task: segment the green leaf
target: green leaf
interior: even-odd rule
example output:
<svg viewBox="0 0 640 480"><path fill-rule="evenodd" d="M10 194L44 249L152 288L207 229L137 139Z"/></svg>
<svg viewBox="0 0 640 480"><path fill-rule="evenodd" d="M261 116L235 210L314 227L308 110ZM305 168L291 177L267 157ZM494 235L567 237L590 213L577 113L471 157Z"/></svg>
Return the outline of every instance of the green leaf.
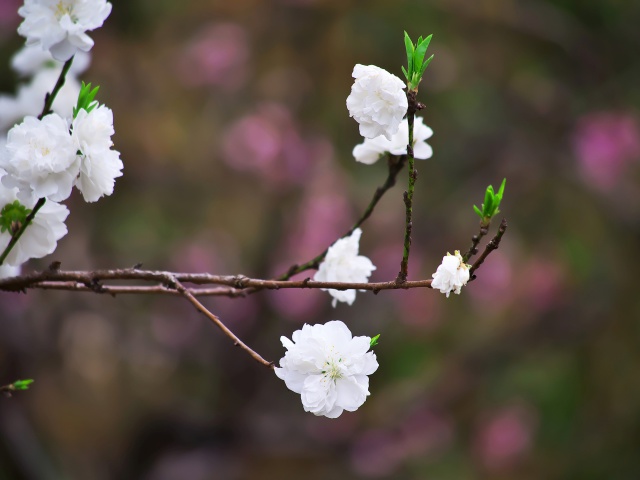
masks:
<svg viewBox="0 0 640 480"><path fill-rule="evenodd" d="M379 334L370 339L370 347L373 347L379 344L378 340L380 336L380 334Z"/></svg>
<svg viewBox="0 0 640 480"><path fill-rule="evenodd" d="M405 30L404 35L404 39L407 57L409 75L413 74L414 68L413 60L414 56L414 46L412 41L407 32Z"/></svg>
<svg viewBox="0 0 640 480"><path fill-rule="evenodd" d="M29 386L35 381L32 379L27 379L25 380L18 380L13 383L13 387L17 390L28 390Z"/></svg>
<svg viewBox="0 0 640 480"><path fill-rule="evenodd" d="M485 197L483 205L483 213L485 217L490 217L492 212L493 206L493 189L490 185L486 190Z"/></svg>
<svg viewBox="0 0 640 480"><path fill-rule="evenodd" d="M77 103L73 110L73 115L75 119L80 110L85 109L88 113L98 106L98 102L94 100L98 92L100 87L98 86L92 89L91 83L87 84L86 85L83 81L82 84Z"/></svg>
<svg viewBox="0 0 640 480"><path fill-rule="evenodd" d="M420 76L421 78L424 73L424 72L433 59L434 55L432 54L423 64L420 72Z"/></svg>
<svg viewBox="0 0 640 480"><path fill-rule="evenodd" d="M15 201L4 206L0 212L0 232L9 232L13 235L16 230L20 228L24 223L31 210L22 205L17 199Z"/></svg>
<svg viewBox="0 0 640 480"><path fill-rule="evenodd" d="M506 184L506 178L504 178L502 182L498 192L496 195L496 196L498 199L498 207L502 199L504 191Z"/></svg>
<svg viewBox="0 0 640 480"><path fill-rule="evenodd" d="M407 80L408 81L410 80L409 75L407 71L404 67L405 66L401 66L402 72L404 73L405 77Z"/></svg>
<svg viewBox="0 0 640 480"><path fill-rule="evenodd" d="M473 208L476 214L477 213L480 218L482 219L484 218L483 213L475 204L473 207Z"/></svg>
<svg viewBox="0 0 640 480"><path fill-rule="evenodd" d="M431 40L433 35L432 34L425 38L427 39L422 40L422 36L418 41L417 47L416 47L414 55L414 61L416 65L420 65L420 67L416 68L418 70L422 66L426 52Z"/></svg>

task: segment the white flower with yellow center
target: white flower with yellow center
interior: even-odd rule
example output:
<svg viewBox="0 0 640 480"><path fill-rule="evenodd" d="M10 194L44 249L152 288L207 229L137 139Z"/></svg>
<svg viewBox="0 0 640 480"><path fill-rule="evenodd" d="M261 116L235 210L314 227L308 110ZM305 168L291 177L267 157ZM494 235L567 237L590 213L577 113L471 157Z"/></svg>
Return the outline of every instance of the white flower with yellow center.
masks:
<svg viewBox="0 0 640 480"><path fill-rule="evenodd" d="M452 256L449 252L444 256L441 264L433 275L432 288L438 290L442 293L446 293L447 299L452 291L457 294L460 294L462 286L466 285L470 277L469 270L471 266L465 263L459 251L457 249Z"/></svg>
<svg viewBox="0 0 640 480"><path fill-rule="evenodd" d="M25 0L24 5L17 11L24 19L17 32L27 38L26 45L41 45L42 49L49 50L55 59L63 62L69 60L78 50L88 52L95 43L85 32L101 27L104 21L110 14L112 5L105 0Z"/></svg>
<svg viewBox="0 0 640 480"><path fill-rule="evenodd" d="M355 411L364 403L368 394L369 376L377 370L378 364L375 354L370 351L371 338L364 336L353 337L347 326L341 321L330 321L323 325L304 325L302 329L294 332L291 340L282 336L281 341L287 352L280 362L280 368L275 368L276 375L285 382L289 389L300 395L304 410L318 415L336 419L344 410Z"/></svg>

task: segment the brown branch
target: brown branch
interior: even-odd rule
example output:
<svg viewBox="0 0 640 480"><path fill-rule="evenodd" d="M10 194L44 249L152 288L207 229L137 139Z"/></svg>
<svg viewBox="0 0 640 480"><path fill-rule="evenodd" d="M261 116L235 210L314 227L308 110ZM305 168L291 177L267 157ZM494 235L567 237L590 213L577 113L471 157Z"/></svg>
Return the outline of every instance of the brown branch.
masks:
<svg viewBox="0 0 640 480"><path fill-rule="evenodd" d="M431 288L431 279L398 284L394 281L370 283L320 282L307 278L303 280L273 280L255 279L240 275L214 275L206 273L179 273L163 271L128 269L113 269L109 270L83 271L48 270L0 280L0 290L9 291L23 291L27 289L47 289L85 291L104 294L133 293L158 294L175 294L174 288L166 283L169 278L181 283L189 283L197 285L221 285L229 288L187 289L194 296L208 295L229 296L243 296L258 290L303 289L367 290L377 292L383 290L419 288ZM138 286L104 285L103 281L142 281L159 283L153 286Z"/></svg>
<svg viewBox="0 0 640 480"><path fill-rule="evenodd" d="M395 185L397 175L402 169L407 159L407 155L389 155L387 160L388 164L388 175L383 185L377 188L368 206L359 219L354 224L341 238L350 236L356 228L358 228L369 218L377 204L384 194ZM278 280L287 280L299 273L312 269L317 269L327 253L328 248L321 253L306 263L293 265L283 274L276 278Z"/></svg>
<svg viewBox="0 0 640 480"><path fill-rule="evenodd" d="M170 287L173 287L193 305L196 309L202 313L226 335L234 342L234 345L239 347L250 355L252 358L268 368L273 369L275 364L266 360L242 341L230 330L226 326L218 317L207 309L202 303L198 301L190 291L182 285L183 284L173 277L169 276L168 278Z"/></svg>
<svg viewBox="0 0 640 480"><path fill-rule="evenodd" d="M490 225L490 220L489 223L485 224L481 221L480 229L478 234L472 237L472 244L468 251L463 255L463 261L467 264L468 260L478 253L478 246L481 240L484 236L488 234L489 229Z"/></svg>
<svg viewBox="0 0 640 480"><path fill-rule="evenodd" d="M498 249L501 239L505 232L507 228L507 223L506 219L502 219L498 231L491 241L487 245L485 249L481 255L472 266L470 269L470 280L474 280L476 277L474 273L482 264L492 251Z"/></svg>
<svg viewBox="0 0 640 480"><path fill-rule="evenodd" d="M408 189L404 192L403 197L405 208L405 227L403 247L403 254L399 272L396 280L399 284L406 282L408 275L408 265L412 236L412 228L413 198L416 179L417 181L417 171L414 166L415 162L413 150L414 140L414 124L415 114L419 109L419 104L417 101L417 90L409 89L407 92L408 108L407 112L408 134L407 154L408 162Z"/></svg>

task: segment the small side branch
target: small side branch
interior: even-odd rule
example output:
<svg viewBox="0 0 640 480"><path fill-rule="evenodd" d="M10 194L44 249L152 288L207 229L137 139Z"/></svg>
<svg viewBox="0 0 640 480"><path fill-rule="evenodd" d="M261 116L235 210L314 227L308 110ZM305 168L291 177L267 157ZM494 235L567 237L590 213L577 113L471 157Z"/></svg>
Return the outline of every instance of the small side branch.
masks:
<svg viewBox="0 0 640 480"><path fill-rule="evenodd" d="M490 224L486 225L481 223L480 229L478 234L474 235L472 238L472 244L468 251L463 255L463 261L467 264L468 260L478 253L478 246L483 237L487 235L489 230Z"/></svg>
<svg viewBox="0 0 640 480"><path fill-rule="evenodd" d="M474 273L482 264L492 251L498 249L501 240L507 228L507 223L506 219L502 219L498 231L491 241L487 245L484 251L472 266L470 272L471 280L474 280L476 277Z"/></svg>
<svg viewBox="0 0 640 480"><path fill-rule="evenodd" d="M173 287L193 305L197 310L203 314L223 332L227 336L233 341L235 345L239 347L250 355L255 360L268 368L273 369L275 364L266 360L242 341L230 330L226 326L219 318L205 307L202 303L198 301L190 291L186 288L174 277L168 276L169 282L169 286Z"/></svg>
<svg viewBox="0 0 640 480"><path fill-rule="evenodd" d="M388 158L388 175L383 185L377 188L368 206L359 219L354 224L340 239L351 235L355 229L360 227L370 216L378 203L385 193L395 185L397 176L404 166L407 156L403 155L397 156L391 154ZM312 269L317 269L328 252L328 248L322 252L311 260L302 264L297 264L290 267L287 272L277 277L277 280L287 280L299 273Z"/></svg>

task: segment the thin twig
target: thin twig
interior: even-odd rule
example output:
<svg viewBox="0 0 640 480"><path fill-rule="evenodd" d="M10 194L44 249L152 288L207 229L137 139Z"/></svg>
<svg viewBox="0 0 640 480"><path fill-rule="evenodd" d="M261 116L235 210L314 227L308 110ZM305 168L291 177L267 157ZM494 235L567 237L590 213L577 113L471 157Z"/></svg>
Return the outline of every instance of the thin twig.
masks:
<svg viewBox="0 0 640 480"><path fill-rule="evenodd" d="M490 222L486 224L481 223L479 233L472 237L472 244L468 251L463 255L463 261L467 264L468 260L478 253L478 246L481 240L484 236L488 234L489 229L490 225Z"/></svg>
<svg viewBox="0 0 640 480"><path fill-rule="evenodd" d="M260 363L268 368L273 369L275 364L266 360L260 355L248 346L241 340L230 330L226 326L217 316L210 311L190 293L189 289L185 288L175 277L167 276L171 287L175 287L177 291L189 301L196 309L202 313L226 335L233 341L235 345L247 352L250 356Z"/></svg>
<svg viewBox="0 0 640 480"><path fill-rule="evenodd" d="M492 251L498 249L501 239L505 232L507 228L507 223L506 219L502 219L498 231L491 241L487 245L485 249L481 255L472 266L470 269L470 280L474 280L476 277L474 273L482 264Z"/></svg>
<svg viewBox="0 0 640 480"><path fill-rule="evenodd" d="M57 95L61 89L65 84L66 76L72 64L74 58L73 56L64 63L63 67L55 85L51 93L47 93L45 97L45 101L44 106L42 111L38 117L41 121L43 117L53 112L51 110L54 101Z"/></svg>
<svg viewBox="0 0 640 480"><path fill-rule="evenodd" d="M388 175L383 185L377 188L368 206L361 216L347 232L339 238L343 238L351 235L356 228L358 228L369 218L377 204L386 192L395 185L397 175L402 169L406 161L407 155L402 155L398 156L390 154L387 160L388 164ZM328 252L328 248L308 262L291 266L285 273L276 278L278 280L286 280L299 273L312 269L317 269Z"/></svg>

